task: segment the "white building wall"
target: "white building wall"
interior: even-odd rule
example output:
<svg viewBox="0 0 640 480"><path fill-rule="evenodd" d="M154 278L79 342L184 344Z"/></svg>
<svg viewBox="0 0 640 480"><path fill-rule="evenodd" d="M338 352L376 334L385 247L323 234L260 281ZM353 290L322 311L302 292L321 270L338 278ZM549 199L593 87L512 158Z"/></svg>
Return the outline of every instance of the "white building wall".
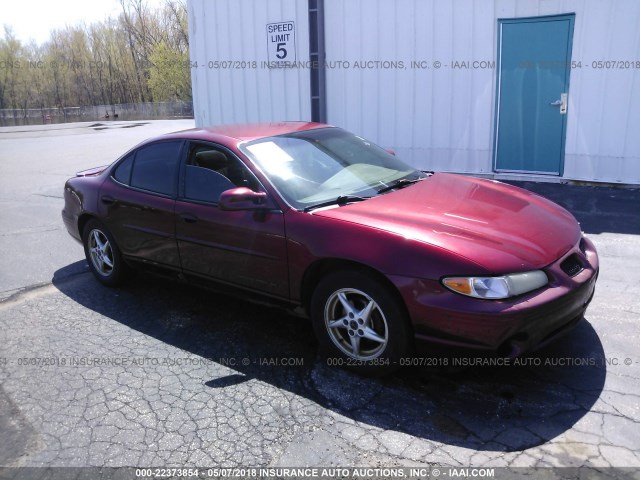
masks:
<svg viewBox="0 0 640 480"><path fill-rule="evenodd" d="M531 1L497 0L491 3L468 0L325 0L327 62L332 68L327 69L328 122L356 132L398 152L401 157L418 167L437 170L489 174L493 169L493 148L496 70L483 63L473 69L473 61L495 63L497 54L497 19L576 13L572 57L583 65L571 71L564 178L640 184L640 27L640 1L564 0ZM402 61L404 68L354 68L354 61ZM593 68L599 60L633 62L633 68ZM412 68L411 61L428 61L429 69ZM453 61L470 63L470 69L452 69ZM338 67L338 61L349 62L348 68ZM434 68L434 61L442 62L439 69Z"/></svg>
<svg viewBox="0 0 640 480"><path fill-rule="evenodd" d="M327 73L328 122L356 132L396 151L401 158L423 168L464 172L490 172L492 113L494 99L494 69L452 70L449 66L452 60L495 60L495 32L493 11L481 8L478 2L423 1L419 0L325 0L326 48L329 65L340 60L349 61L349 68L328 68ZM402 61L404 68L356 68L354 63L373 60ZM428 68L412 68L411 61L427 62ZM433 68L434 61L441 61L441 69Z"/></svg>
<svg viewBox="0 0 640 480"><path fill-rule="evenodd" d="M498 0L483 2L462 0L325 0L325 27L328 122L360 134L397 151L399 156L418 167L442 171L492 173L496 77L497 19L575 13L572 59L583 65L571 71L564 173L566 179L590 180L640 184L640 1L634 0ZM191 61L199 65L192 70L196 125L281 120L310 119L309 68L267 69L261 63L267 61L266 23L291 20L296 22L296 61L308 61L308 0L188 0ZM223 69L209 68L209 63L218 60L257 61L257 68ZM403 68L355 68L355 61L403 61ZM633 68L593 68L597 61L633 62ZM429 68L412 68L411 61L426 61ZM471 68L452 69L453 62L468 62ZM473 62L490 62L473 68ZM434 68L434 61L442 62L440 68Z"/></svg>
<svg viewBox="0 0 640 480"><path fill-rule="evenodd" d="M192 84L196 127L215 124L310 119L309 69L268 68L262 63L268 61L266 24L294 20L296 32L296 60L309 60L308 6L306 0L188 0L188 11ZM223 65L214 66L216 62L241 62Z"/></svg>
<svg viewBox="0 0 640 480"><path fill-rule="evenodd" d="M582 60L583 69L573 69L571 76L565 169L565 178L627 183L640 183L640 2L632 0L612 1L567 2L567 7L582 8L576 14L573 54L574 60ZM592 63L597 61L622 62L633 62L633 68L616 68L627 64L620 63L613 68L594 68Z"/></svg>

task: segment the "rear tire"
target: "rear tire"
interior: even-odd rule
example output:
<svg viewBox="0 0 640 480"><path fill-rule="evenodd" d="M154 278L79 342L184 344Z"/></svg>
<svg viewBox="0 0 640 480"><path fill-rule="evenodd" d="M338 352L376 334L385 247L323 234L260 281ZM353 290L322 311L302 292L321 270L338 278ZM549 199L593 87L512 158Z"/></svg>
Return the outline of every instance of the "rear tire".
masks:
<svg viewBox="0 0 640 480"><path fill-rule="evenodd" d="M383 283L364 273L353 270L332 273L323 278L317 286L312 296L311 311L313 326L321 348L329 366L341 366L361 373L379 375L389 374L399 368L401 358L409 353L411 343L409 322L402 304Z"/></svg>
<svg viewBox="0 0 640 480"><path fill-rule="evenodd" d="M83 242L86 259L92 272L98 281L106 286L113 287L121 285L125 278L127 270L127 267L123 260L119 249L108 229L95 219L91 219L85 226L83 232Z"/></svg>

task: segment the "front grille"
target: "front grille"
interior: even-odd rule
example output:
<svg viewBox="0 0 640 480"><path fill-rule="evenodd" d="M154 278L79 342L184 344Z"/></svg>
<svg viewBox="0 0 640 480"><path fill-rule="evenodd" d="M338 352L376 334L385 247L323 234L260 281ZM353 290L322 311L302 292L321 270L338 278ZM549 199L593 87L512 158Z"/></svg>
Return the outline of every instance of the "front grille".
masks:
<svg viewBox="0 0 640 480"><path fill-rule="evenodd" d="M583 269L583 266L579 258L575 253L566 259L561 263L560 267L569 277L573 277L580 273Z"/></svg>
<svg viewBox="0 0 640 480"><path fill-rule="evenodd" d="M579 247L580 251L584 254L586 255L586 246L585 242L584 237L580 240Z"/></svg>

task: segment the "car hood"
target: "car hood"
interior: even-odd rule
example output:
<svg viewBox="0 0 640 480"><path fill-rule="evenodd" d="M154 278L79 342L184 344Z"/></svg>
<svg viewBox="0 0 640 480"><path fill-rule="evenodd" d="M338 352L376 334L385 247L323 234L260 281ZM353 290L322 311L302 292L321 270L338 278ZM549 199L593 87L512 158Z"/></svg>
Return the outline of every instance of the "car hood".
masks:
<svg viewBox="0 0 640 480"><path fill-rule="evenodd" d="M579 224L569 212L556 204L528 191L499 182L451 174L438 173L413 185L362 202L316 211L312 214L379 229L444 249L464 257L490 272L504 273L543 268L553 262L578 243L581 234Z"/></svg>

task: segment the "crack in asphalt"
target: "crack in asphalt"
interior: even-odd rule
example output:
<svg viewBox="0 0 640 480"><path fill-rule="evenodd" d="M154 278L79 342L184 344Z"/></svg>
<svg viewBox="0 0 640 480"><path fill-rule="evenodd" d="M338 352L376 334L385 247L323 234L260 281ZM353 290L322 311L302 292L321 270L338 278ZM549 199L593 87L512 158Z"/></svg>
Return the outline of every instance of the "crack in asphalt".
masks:
<svg viewBox="0 0 640 480"><path fill-rule="evenodd" d="M43 282L20 288L8 290L6 291L0 292L0 310L8 308L16 304L24 302L37 297L37 296L56 291L51 282Z"/></svg>
<svg viewBox="0 0 640 480"><path fill-rule="evenodd" d="M19 235L48 232L61 230L61 226L43 226L41 227L32 227L24 229L7 232L0 233L0 237L10 237Z"/></svg>
<svg viewBox="0 0 640 480"><path fill-rule="evenodd" d="M52 282L31 285L13 292L0 303L0 360L1 388L17 408L0 410L0 415L20 422L31 433L7 464L77 466L162 465L171 466L287 466L305 464L331 466L469 465L490 466L538 465L615 465L621 459L640 465L637 411L640 401L637 388L629 388L620 368L604 370L598 364L583 370L542 368L479 370L453 377L440 373L409 372L387 379L371 379L325 366L307 340L312 335L310 325L276 311L227 297L193 292L188 288L144 279L122 289L107 289L98 285L83 265L81 270L58 273ZM304 365L288 368L268 368L258 365L227 364L226 359L300 357ZM597 337L583 326L572 355L586 355L581 346ZM55 364L62 359L94 360L72 366ZM31 364L31 358L54 359L53 365ZM104 360L128 358L126 365ZM20 434L7 431L8 443ZM590 351L593 358L605 358L599 351ZM624 370L638 383L635 370Z"/></svg>
<svg viewBox="0 0 640 480"><path fill-rule="evenodd" d="M64 197L63 195L59 195L41 194L35 194L33 195L42 197L46 198L49 198L64 199Z"/></svg>

